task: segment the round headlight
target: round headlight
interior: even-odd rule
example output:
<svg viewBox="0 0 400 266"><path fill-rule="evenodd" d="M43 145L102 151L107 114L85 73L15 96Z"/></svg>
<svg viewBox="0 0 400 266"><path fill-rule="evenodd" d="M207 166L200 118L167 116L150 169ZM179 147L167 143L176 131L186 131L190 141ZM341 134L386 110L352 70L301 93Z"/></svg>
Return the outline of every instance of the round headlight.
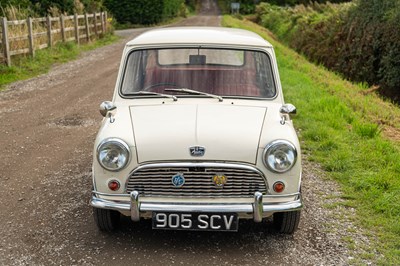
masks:
<svg viewBox="0 0 400 266"><path fill-rule="evenodd" d="M297 152L295 146L291 143L287 141L283 140L276 140L267 145L264 152L264 163L271 171L279 173L283 173L291 169L295 163L297 158Z"/></svg>
<svg viewBox="0 0 400 266"><path fill-rule="evenodd" d="M110 171L117 171L123 169L129 161L129 148L127 144L120 139L110 138L111 139L106 139L100 143L97 150L97 154L98 160L102 167Z"/></svg>

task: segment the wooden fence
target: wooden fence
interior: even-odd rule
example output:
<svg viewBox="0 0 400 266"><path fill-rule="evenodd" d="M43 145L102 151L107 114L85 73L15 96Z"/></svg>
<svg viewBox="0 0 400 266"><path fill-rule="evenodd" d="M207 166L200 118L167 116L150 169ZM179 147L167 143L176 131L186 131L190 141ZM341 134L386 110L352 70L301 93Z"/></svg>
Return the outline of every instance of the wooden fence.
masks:
<svg viewBox="0 0 400 266"><path fill-rule="evenodd" d="M75 41L78 45L81 41L88 42L93 38L97 38L101 35L107 33L107 12L100 13L66 16L62 15L59 17L29 18L25 20L19 20L9 21L5 18L0 18L0 61L11 67L11 57L16 55L27 54L34 56L36 50L50 47L59 42L64 42Z"/></svg>

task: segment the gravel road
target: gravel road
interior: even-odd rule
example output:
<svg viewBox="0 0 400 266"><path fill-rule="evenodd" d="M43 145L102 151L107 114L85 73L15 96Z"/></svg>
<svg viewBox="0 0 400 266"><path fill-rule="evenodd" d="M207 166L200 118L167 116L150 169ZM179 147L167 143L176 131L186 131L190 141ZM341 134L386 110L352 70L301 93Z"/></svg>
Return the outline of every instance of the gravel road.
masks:
<svg viewBox="0 0 400 266"><path fill-rule="evenodd" d="M269 221L258 224L241 220L238 233L152 231L150 221L142 221L136 225L127 218L122 220L123 228L114 234L106 234L98 231L92 217L92 211L88 204L91 187L91 166L93 142L101 120L98 108L101 101L111 99L123 46L127 40L148 29L137 29L118 32L124 38L119 42L84 54L75 61L53 67L49 73L29 80L11 84L6 91L0 92L0 146L2 150L0 157L0 265L197 265L267 265L348 265L359 247L368 246L368 239L352 224L353 210L340 207L340 192L334 183L323 179L316 165L305 162L303 191L306 206L303 212L299 230L292 236L279 235L272 230ZM219 25L218 13L214 1L203 1L203 9L200 15L181 21L176 25ZM347 249L350 238L355 248Z"/></svg>

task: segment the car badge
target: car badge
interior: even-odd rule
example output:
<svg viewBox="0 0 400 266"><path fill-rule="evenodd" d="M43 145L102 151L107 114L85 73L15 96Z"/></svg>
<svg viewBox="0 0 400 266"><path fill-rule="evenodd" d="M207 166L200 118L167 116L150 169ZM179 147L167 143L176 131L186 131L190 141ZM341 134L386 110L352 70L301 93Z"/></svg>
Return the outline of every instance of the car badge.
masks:
<svg viewBox="0 0 400 266"><path fill-rule="evenodd" d="M190 152L190 155L195 157L199 157L204 156L205 152L205 148L200 146L193 146L189 148Z"/></svg>
<svg viewBox="0 0 400 266"><path fill-rule="evenodd" d="M183 186L185 182L185 179L183 174L182 173L178 173L174 175L171 180L173 185L178 188Z"/></svg>
<svg viewBox="0 0 400 266"><path fill-rule="evenodd" d="M212 182L218 187L223 187L227 182L227 178L226 176L222 174L223 175L219 174L217 174L212 177Z"/></svg>

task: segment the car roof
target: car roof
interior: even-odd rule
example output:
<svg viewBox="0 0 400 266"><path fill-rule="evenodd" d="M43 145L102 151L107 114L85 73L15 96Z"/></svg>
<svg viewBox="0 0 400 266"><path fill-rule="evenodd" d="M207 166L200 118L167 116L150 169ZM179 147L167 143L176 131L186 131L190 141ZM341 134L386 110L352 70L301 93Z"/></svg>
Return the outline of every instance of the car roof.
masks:
<svg viewBox="0 0 400 266"><path fill-rule="evenodd" d="M246 46L273 47L272 45L257 34L246 30L218 27L170 27L164 28L150 30L140 35L127 43L127 46L162 45L200 45L202 44L207 45L211 44L211 45Z"/></svg>

